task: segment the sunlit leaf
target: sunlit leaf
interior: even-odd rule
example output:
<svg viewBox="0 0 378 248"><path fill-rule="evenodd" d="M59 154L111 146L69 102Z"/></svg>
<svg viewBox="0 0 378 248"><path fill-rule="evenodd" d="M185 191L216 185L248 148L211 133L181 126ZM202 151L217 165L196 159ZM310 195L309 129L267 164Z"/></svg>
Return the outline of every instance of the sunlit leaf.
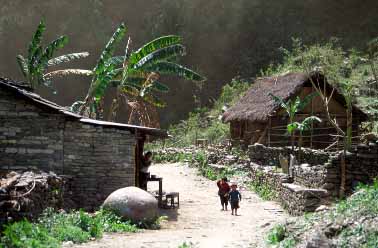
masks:
<svg viewBox="0 0 378 248"><path fill-rule="evenodd" d="M63 55L49 60L47 64L48 66L52 66L67 62L69 62L73 60L78 59L85 58L89 56L89 53L87 52L82 52L80 53L75 53Z"/></svg>
<svg viewBox="0 0 378 248"><path fill-rule="evenodd" d="M166 75L173 75L185 78L186 79L194 81L202 81L206 80L206 79L197 73L183 66L174 63L168 62L158 62L156 63L151 65L143 69L146 71L153 72L158 72L159 74Z"/></svg>
<svg viewBox="0 0 378 248"><path fill-rule="evenodd" d="M157 50L177 44L181 43L183 39L179 36L174 35L170 35L168 36L163 36L151 41L143 46L135 52L130 56L130 62L131 64L135 64L139 61L144 57L153 52Z"/></svg>
<svg viewBox="0 0 378 248"><path fill-rule="evenodd" d="M171 58L174 57L181 56L185 55L185 47L181 45L177 44L178 45L172 45L172 46L161 49L160 49L149 54L142 58L135 64L130 63L129 66L132 66L134 70L135 69L136 69L155 63L159 61L166 61Z"/></svg>
<svg viewBox="0 0 378 248"><path fill-rule="evenodd" d="M23 56L21 55L16 56L19 67L21 71L25 78L26 77L28 76L28 67L27 62Z"/></svg>

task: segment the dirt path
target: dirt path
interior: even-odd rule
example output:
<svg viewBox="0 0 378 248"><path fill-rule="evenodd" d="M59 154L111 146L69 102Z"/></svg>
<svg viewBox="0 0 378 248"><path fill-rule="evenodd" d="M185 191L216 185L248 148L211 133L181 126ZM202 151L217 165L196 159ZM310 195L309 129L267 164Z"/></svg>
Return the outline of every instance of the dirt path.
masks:
<svg viewBox="0 0 378 248"><path fill-rule="evenodd" d="M112 247L149 248L176 248L184 242L192 242L197 247L209 248L264 247L264 233L276 223L287 217L282 211L278 204L274 202L262 201L253 193L245 189L240 189L243 199L239 210L240 216L232 216L230 211L220 211L220 205L215 182L197 175L196 170L182 164L155 165L151 169L152 174L156 174L163 177L163 187L165 191L176 191L180 192L180 207L177 211L173 210L166 210L165 214L169 215L169 221L163 225L161 230L145 230L139 233L133 234L107 234L100 240L75 247L95 247L93 248ZM158 185L150 185L148 189L155 189Z"/></svg>

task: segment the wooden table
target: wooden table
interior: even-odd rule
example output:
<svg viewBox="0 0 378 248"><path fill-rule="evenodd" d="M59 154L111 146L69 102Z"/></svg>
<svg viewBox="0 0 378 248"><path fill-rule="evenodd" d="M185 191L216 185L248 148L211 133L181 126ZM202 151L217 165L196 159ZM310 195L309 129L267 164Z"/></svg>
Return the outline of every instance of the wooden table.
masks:
<svg viewBox="0 0 378 248"><path fill-rule="evenodd" d="M163 198L162 182L163 178L160 177L152 178L151 177L147 179L147 182L152 181L158 181L159 183L158 199L158 206L161 207L162 207L162 196Z"/></svg>

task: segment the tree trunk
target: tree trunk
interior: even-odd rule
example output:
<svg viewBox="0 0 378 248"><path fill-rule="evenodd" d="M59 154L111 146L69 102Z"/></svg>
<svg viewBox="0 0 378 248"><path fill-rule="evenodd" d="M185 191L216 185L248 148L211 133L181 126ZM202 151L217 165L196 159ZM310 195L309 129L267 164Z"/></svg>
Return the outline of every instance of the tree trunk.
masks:
<svg viewBox="0 0 378 248"><path fill-rule="evenodd" d="M341 158L340 179L341 177L340 182L339 196L340 198L344 198L345 196L346 176L346 160L345 162L346 154L347 150L346 149L347 137L344 137L344 149L342 155L341 153Z"/></svg>

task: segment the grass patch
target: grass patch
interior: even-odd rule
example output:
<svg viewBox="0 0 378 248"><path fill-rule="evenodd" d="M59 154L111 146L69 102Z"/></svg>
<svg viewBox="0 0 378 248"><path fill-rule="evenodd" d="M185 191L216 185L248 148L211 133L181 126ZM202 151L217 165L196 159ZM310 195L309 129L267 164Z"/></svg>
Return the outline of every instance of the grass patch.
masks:
<svg viewBox="0 0 378 248"><path fill-rule="evenodd" d="M256 193L257 193L258 196L264 200L268 200L267 201L276 199L277 195L276 191L271 188L272 187L266 184L259 184L254 182L250 182L249 187L250 189Z"/></svg>
<svg viewBox="0 0 378 248"><path fill-rule="evenodd" d="M249 185L250 190L254 191L258 196L264 200L273 200L277 198L277 192L265 181L264 176L262 172L257 171L255 175L255 179L250 182Z"/></svg>
<svg viewBox="0 0 378 248"><path fill-rule="evenodd" d="M21 221L6 225L0 241L0 247L18 248L19 247L60 247L60 244L65 241L71 241L75 243L83 243L92 239L101 238L104 232L134 232L138 231L138 227L130 222L121 220L121 218L112 213L102 210L94 214L89 214L81 210L68 213L58 213L51 209L46 209L37 222L31 223L26 220Z"/></svg>

